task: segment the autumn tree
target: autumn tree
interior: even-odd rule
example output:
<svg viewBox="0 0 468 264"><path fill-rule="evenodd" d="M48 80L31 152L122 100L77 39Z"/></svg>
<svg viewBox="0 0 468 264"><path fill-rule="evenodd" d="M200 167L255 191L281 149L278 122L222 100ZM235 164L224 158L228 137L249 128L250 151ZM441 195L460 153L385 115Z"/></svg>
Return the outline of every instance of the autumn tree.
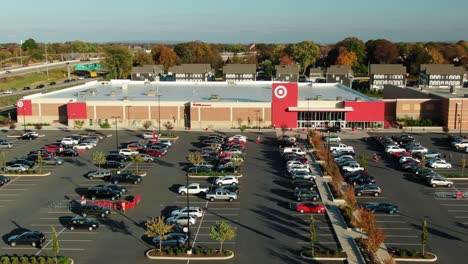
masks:
<svg viewBox="0 0 468 264"><path fill-rule="evenodd" d="M133 66L137 66L148 65L154 64L153 59L153 57L149 54L145 52L141 51L140 51L136 53L133 58Z"/></svg>
<svg viewBox="0 0 468 264"><path fill-rule="evenodd" d="M169 225L165 223L164 217L161 216L157 218L152 217L147 219L146 224L145 222L146 227L146 231L147 230L145 234L149 237L158 237L160 242L161 240L162 242L167 233L169 233L172 229L174 225ZM162 243L158 243L159 249L160 254L162 254Z"/></svg>
<svg viewBox="0 0 468 264"><path fill-rule="evenodd" d="M350 208L353 213L356 209L357 211L357 200L355 194L355 190L353 186L352 185L348 185L345 192L345 200L348 207L350 207Z"/></svg>
<svg viewBox="0 0 468 264"><path fill-rule="evenodd" d="M174 51L179 57L182 63L202 63L211 64L211 66L219 66L222 64L222 60L218 52L217 48L206 43L195 41L193 42L181 43L174 46Z"/></svg>
<svg viewBox="0 0 468 264"><path fill-rule="evenodd" d="M333 48L324 48L329 50L326 57L327 64L330 65L337 64L338 57L345 51L350 52L354 52L357 58L356 62L352 66L353 71L358 74L363 74L367 73L366 56L366 47L363 42L363 41L355 37L349 37L335 44Z"/></svg>
<svg viewBox="0 0 468 264"><path fill-rule="evenodd" d="M121 46L110 46L105 49L105 57L103 61L104 67L108 69L109 72L107 76L110 79L127 79L131 73L131 69L133 61L133 55L129 52L127 47Z"/></svg>
<svg viewBox="0 0 468 264"><path fill-rule="evenodd" d="M164 69L166 70L170 67L174 66L178 63L179 59L178 55L172 49L168 47L163 45L159 45L159 46L154 47L151 52L151 54L155 63L164 65Z"/></svg>
<svg viewBox="0 0 468 264"><path fill-rule="evenodd" d="M291 65L295 64L295 62L293 58L286 54L283 54L279 59L280 66L281 65Z"/></svg>
<svg viewBox="0 0 468 264"><path fill-rule="evenodd" d="M388 40L382 39L376 40L371 40L366 43L366 47L368 52L369 61L372 63L383 64L389 64L395 61L399 56L399 51L396 45Z"/></svg>
<svg viewBox="0 0 468 264"><path fill-rule="evenodd" d="M425 64L430 63L431 59L431 57L425 48L422 44L417 44L412 47L412 48L410 53L406 61L406 66L407 66L410 73L410 74L415 75L419 74L420 66L421 64Z"/></svg>
<svg viewBox="0 0 468 264"><path fill-rule="evenodd" d="M314 64L318 56L320 49L313 41L303 41L301 42L296 44L291 47L292 49L292 56L296 62L297 61L300 65L302 74L305 74L306 68L313 64Z"/></svg>
<svg viewBox="0 0 468 264"><path fill-rule="evenodd" d="M336 65L347 65L351 66L355 64L356 63L358 59L355 53L351 51L343 50L343 52L341 52L336 61Z"/></svg>
<svg viewBox="0 0 468 264"><path fill-rule="evenodd" d="M429 55L431 58L431 62L434 64L442 64L446 63L446 62L442 54L435 48L429 48L427 51Z"/></svg>

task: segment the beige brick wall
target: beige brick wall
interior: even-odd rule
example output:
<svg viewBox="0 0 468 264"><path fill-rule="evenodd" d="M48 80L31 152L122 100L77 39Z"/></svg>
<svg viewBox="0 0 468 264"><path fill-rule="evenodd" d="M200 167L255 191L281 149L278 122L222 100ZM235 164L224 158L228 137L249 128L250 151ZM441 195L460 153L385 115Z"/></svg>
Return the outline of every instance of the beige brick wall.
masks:
<svg viewBox="0 0 468 264"><path fill-rule="evenodd" d="M49 104L43 103L39 106L41 107L41 112L40 110L41 116L55 116L56 119L58 119L59 113L59 107L65 105L63 104ZM36 114L34 111L33 109L33 114ZM40 113L38 112L37 112L38 115Z"/></svg>
<svg viewBox="0 0 468 264"><path fill-rule="evenodd" d="M177 120L178 118L178 107L176 106L162 106L160 107L161 111L161 117L160 115L161 120L172 120L174 116ZM156 120L159 118L158 113L159 106L152 106L150 112L151 110L151 118L155 120Z"/></svg>
<svg viewBox="0 0 468 264"><path fill-rule="evenodd" d="M123 107L119 106L96 106L96 119L112 119L113 116L120 116L120 118L123 118Z"/></svg>
<svg viewBox="0 0 468 264"><path fill-rule="evenodd" d="M232 115L235 126L239 126L238 121L240 119L243 121L242 124L247 125L248 120L250 119L251 123L251 127L252 126L256 125L256 118L258 117L262 117L262 108L233 108L233 113Z"/></svg>
<svg viewBox="0 0 468 264"><path fill-rule="evenodd" d="M126 118L132 120L148 120L148 107L146 106L133 106L129 107L125 107L126 114Z"/></svg>
<svg viewBox="0 0 468 264"><path fill-rule="evenodd" d="M230 108L219 108L213 107L205 108L201 107L200 110L201 115L201 119L204 121L220 121L229 122L230 120Z"/></svg>

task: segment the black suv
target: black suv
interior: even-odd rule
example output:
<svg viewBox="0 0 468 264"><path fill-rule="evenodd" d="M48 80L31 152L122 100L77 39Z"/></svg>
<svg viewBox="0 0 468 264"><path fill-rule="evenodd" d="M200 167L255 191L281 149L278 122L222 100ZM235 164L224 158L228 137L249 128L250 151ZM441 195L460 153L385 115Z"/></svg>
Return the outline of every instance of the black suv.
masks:
<svg viewBox="0 0 468 264"><path fill-rule="evenodd" d="M58 156L69 157L75 157L79 155L80 154L72 149L66 149L64 150L63 151L58 153Z"/></svg>
<svg viewBox="0 0 468 264"><path fill-rule="evenodd" d="M0 175L0 185L3 185L10 181L10 178L8 176Z"/></svg>
<svg viewBox="0 0 468 264"><path fill-rule="evenodd" d="M120 196L120 191L114 190L110 188L104 186L102 187L92 187L88 188L87 192L87 196L92 200L94 200L97 198L101 198L110 199L114 201L115 200L119 199L121 195Z"/></svg>
<svg viewBox="0 0 468 264"><path fill-rule="evenodd" d="M97 221L93 220L83 217L76 217L72 219L71 219L68 225L68 228L71 230L78 229L87 229L90 231L91 231L99 227L99 225Z"/></svg>
<svg viewBox="0 0 468 264"><path fill-rule="evenodd" d="M125 187L120 185L114 184L109 184L105 185L98 185L94 187L104 187L109 188L115 191L117 191L121 194L123 194L127 192L129 190Z"/></svg>
<svg viewBox="0 0 468 264"><path fill-rule="evenodd" d="M28 232L23 232L22 234L10 236L7 240L9 245L13 247L17 245L31 245L34 247L39 246L46 240L46 236L42 233L38 231L26 231Z"/></svg>
<svg viewBox="0 0 468 264"><path fill-rule="evenodd" d="M106 160L111 161L124 162L129 160L129 157L122 155L118 153L111 153L106 155Z"/></svg>
<svg viewBox="0 0 468 264"><path fill-rule="evenodd" d="M362 185L355 188L355 192L356 196L361 196L364 194L366 194L375 196L379 196L381 193L382 192L379 186L372 184L364 184L366 185Z"/></svg>
<svg viewBox="0 0 468 264"><path fill-rule="evenodd" d="M78 209L78 214L84 217L85 217L88 215L92 215L96 216L105 217L110 214L110 209L96 205L92 204L83 204L85 205L80 205Z"/></svg>
<svg viewBox="0 0 468 264"><path fill-rule="evenodd" d="M125 164L117 161L111 160L108 161L102 165L103 168L112 169L117 169L124 168L125 166Z"/></svg>
<svg viewBox="0 0 468 264"><path fill-rule="evenodd" d="M129 182L135 184L141 183L143 178L140 176L127 172L123 172L119 174L114 174L109 177L109 182L116 184L117 184L120 182Z"/></svg>
<svg viewBox="0 0 468 264"><path fill-rule="evenodd" d="M372 176L366 176L360 175L358 176L352 177L348 179L348 183L354 185L371 184L375 184L376 181L374 177Z"/></svg>
<svg viewBox="0 0 468 264"><path fill-rule="evenodd" d="M292 181L292 185L295 190L300 189L306 189L313 190L318 186L312 181L300 179L296 179Z"/></svg>

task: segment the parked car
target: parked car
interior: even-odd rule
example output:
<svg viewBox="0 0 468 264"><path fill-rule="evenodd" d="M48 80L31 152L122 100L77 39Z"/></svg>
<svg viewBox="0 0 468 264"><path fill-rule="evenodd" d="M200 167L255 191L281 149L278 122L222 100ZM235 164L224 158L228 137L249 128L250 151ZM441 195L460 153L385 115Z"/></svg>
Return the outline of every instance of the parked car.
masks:
<svg viewBox="0 0 468 264"><path fill-rule="evenodd" d="M111 171L106 169L103 170L93 171L87 174L87 177L90 179L99 178L103 179L107 178L111 175Z"/></svg>
<svg viewBox="0 0 468 264"><path fill-rule="evenodd" d="M298 179L302 179L312 181L316 179L317 175L312 174L311 172L305 171L296 171L292 173L291 172L291 177L293 180Z"/></svg>
<svg viewBox="0 0 468 264"><path fill-rule="evenodd" d="M164 156L167 152L167 150L161 149L148 149L150 150L146 150L145 153L146 154L153 157L159 157Z"/></svg>
<svg viewBox="0 0 468 264"><path fill-rule="evenodd" d="M121 182L127 182L135 184L141 183L143 179L143 177L133 174L129 172L123 172L119 174L112 174L108 179L108 181L113 183L116 184L120 183Z"/></svg>
<svg viewBox="0 0 468 264"><path fill-rule="evenodd" d="M211 172L212 170L212 166L200 165L202 166L194 166L187 169L188 173L194 173L207 172Z"/></svg>
<svg viewBox="0 0 468 264"><path fill-rule="evenodd" d="M40 245L46 241L46 237L42 232L36 231L27 231L20 234L11 236L7 238L7 242L10 246L14 247L17 245L30 245L34 247L40 246Z"/></svg>
<svg viewBox="0 0 468 264"><path fill-rule="evenodd" d="M292 203L290 207L298 212L303 213L316 213L321 214L319 213L324 213L326 210L324 206L316 203L310 202L302 202L300 203Z"/></svg>
<svg viewBox="0 0 468 264"><path fill-rule="evenodd" d="M385 152L391 154L395 152L404 152L407 150L403 148L398 146L388 146L387 148L386 146Z"/></svg>
<svg viewBox="0 0 468 264"><path fill-rule="evenodd" d="M3 185L9 182L10 181L10 177L4 175L0 175L0 185Z"/></svg>
<svg viewBox="0 0 468 264"><path fill-rule="evenodd" d="M202 186L198 183L192 183L187 186L180 186L178 189L178 193L182 195L191 194L205 194L209 189L209 187L206 187Z"/></svg>
<svg viewBox="0 0 468 264"><path fill-rule="evenodd" d="M326 142L341 142L341 138L339 136L335 135L330 135L332 136L324 136L323 138L325 143Z"/></svg>
<svg viewBox="0 0 468 264"><path fill-rule="evenodd" d="M238 198L238 194L235 192L230 192L229 190L220 188L216 188L218 189L212 190L207 192L205 196L206 199L212 202L216 200L226 200L230 202L231 202L237 199Z"/></svg>
<svg viewBox="0 0 468 264"><path fill-rule="evenodd" d="M98 198L110 199L112 201L120 199L121 195L120 191L114 190L105 186L96 186L94 187L89 187L87 190L87 198L88 196L91 200L95 200Z"/></svg>
<svg viewBox="0 0 468 264"><path fill-rule="evenodd" d="M116 161L110 160L108 161L102 165L103 168L110 169L120 169L125 167L126 165L123 163Z"/></svg>
<svg viewBox="0 0 468 264"><path fill-rule="evenodd" d="M194 225L196 222L196 217L192 215L183 214L179 214L179 215L172 216L166 219L167 224L177 224L183 226Z"/></svg>
<svg viewBox="0 0 468 264"><path fill-rule="evenodd" d="M187 214L192 215L198 217L202 217L204 213L201 207L184 207L184 208L178 209L171 212L171 216L182 215L180 214L187 215Z"/></svg>
<svg viewBox="0 0 468 264"><path fill-rule="evenodd" d="M361 176L363 175L354 177L348 179L348 183L352 185L372 184L375 184L376 181L374 177L372 176Z"/></svg>
<svg viewBox="0 0 468 264"><path fill-rule="evenodd" d="M361 185L355 188L355 192L356 196L361 196L364 194L376 196L379 196L381 193L382 192L380 187L376 185L372 184L363 184L365 185Z"/></svg>
<svg viewBox="0 0 468 264"><path fill-rule="evenodd" d="M226 185L236 185L240 182L238 182L238 178L234 176L222 176L224 177L219 177L215 179L214 184L219 186Z"/></svg>
<svg viewBox="0 0 468 264"><path fill-rule="evenodd" d="M38 137L30 134L26 134L22 136L17 138L19 140L34 140Z"/></svg>
<svg viewBox="0 0 468 264"><path fill-rule="evenodd" d="M81 143L72 147L74 148L72 149L77 150L88 150L93 148L94 146L93 144L89 143Z"/></svg>
<svg viewBox="0 0 468 264"><path fill-rule="evenodd" d="M145 132L139 136L142 138L145 139L152 139L154 135L153 136L153 132Z"/></svg>
<svg viewBox="0 0 468 264"><path fill-rule="evenodd" d="M1 143L0 141L0 149L10 149L12 148L12 144L6 141L2 141Z"/></svg>
<svg viewBox="0 0 468 264"><path fill-rule="evenodd" d="M312 181L300 179L296 179L292 181L292 187L297 190L298 189L306 189L313 190L318 186Z"/></svg>
<svg viewBox="0 0 468 264"><path fill-rule="evenodd" d="M306 200L310 200L315 201L319 199L319 193L315 191L307 189L298 189L294 191L294 198L298 201Z"/></svg>
<svg viewBox="0 0 468 264"><path fill-rule="evenodd" d="M391 214L394 214L399 212L399 207L396 205L390 203L386 203L382 202L383 203L358 203L358 206L361 208L368 210L373 213L379 212Z"/></svg>
<svg viewBox="0 0 468 264"><path fill-rule="evenodd" d="M65 149L67 150L63 150L63 151L58 153L59 156L66 157L75 157L79 155L80 154L72 149Z"/></svg>
<svg viewBox="0 0 468 264"><path fill-rule="evenodd" d="M435 161L430 161L428 165L429 167L434 168L448 168L448 169L452 167L452 165L444 160L433 160Z"/></svg>
<svg viewBox="0 0 468 264"><path fill-rule="evenodd" d="M3 171L7 172L12 171L21 171L23 172L29 169L30 168L26 165L22 164L12 164L14 165L6 166L3 168Z"/></svg>
<svg viewBox="0 0 468 264"><path fill-rule="evenodd" d="M110 209L100 206L93 204L83 204L85 205L80 205L78 208L78 214L84 217L88 216L89 215L104 217L105 217L110 214Z"/></svg>
<svg viewBox="0 0 468 264"><path fill-rule="evenodd" d="M344 166L340 169L345 172L357 171L361 170L360 171L364 170L364 168L360 166L360 164L356 162L355 163L349 164L345 166Z"/></svg>
<svg viewBox="0 0 468 264"><path fill-rule="evenodd" d="M48 158L43 158L42 161L44 164L49 165L59 165L63 164L63 159L61 159L57 157L46 157Z"/></svg>
<svg viewBox="0 0 468 264"><path fill-rule="evenodd" d="M146 154L139 154L139 155L143 160L145 162L153 162L155 161L154 157L151 156Z"/></svg>
<svg viewBox="0 0 468 264"><path fill-rule="evenodd" d="M140 154L139 153L138 151L127 149L120 149L119 152L119 154L127 156L136 155Z"/></svg>
<svg viewBox="0 0 468 264"><path fill-rule="evenodd" d="M162 241L161 242L160 237L156 237L152 240L153 244L157 249L159 246L166 247L180 247L186 244L188 237L186 233L178 233L172 232L165 235L164 236Z"/></svg>
<svg viewBox="0 0 468 264"><path fill-rule="evenodd" d="M428 152L428 149L421 146L416 146L418 147L414 147L408 150L413 154L422 153L424 153Z"/></svg>
<svg viewBox="0 0 468 264"><path fill-rule="evenodd" d="M442 177L433 177L429 179L428 184L433 187L441 186L445 186L449 188L453 186L453 181L447 180L446 178Z"/></svg>
<svg viewBox="0 0 468 264"><path fill-rule="evenodd" d="M91 231L98 228L99 227L99 223L97 221L93 220L83 217L75 217L71 219L68 225L68 227L70 230L81 229L87 229L90 231Z"/></svg>
<svg viewBox="0 0 468 264"><path fill-rule="evenodd" d="M236 185L224 185L218 188L222 190L228 190L226 191L237 193L239 196L239 187Z"/></svg>

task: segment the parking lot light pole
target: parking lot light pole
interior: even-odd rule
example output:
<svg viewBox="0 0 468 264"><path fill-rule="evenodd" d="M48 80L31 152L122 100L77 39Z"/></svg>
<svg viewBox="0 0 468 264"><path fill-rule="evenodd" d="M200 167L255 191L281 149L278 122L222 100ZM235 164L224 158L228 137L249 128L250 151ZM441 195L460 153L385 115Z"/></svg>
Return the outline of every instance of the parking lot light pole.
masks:
<svg viewBox="0 0 468 264"><path fill-rule="evenodd" d="M187 247L187 254L191 254L190 241L191 236L190 233L190 222L189 224L190 216L190 212L189 207L190 209L189 202L189 196L190 198L188 191L189 181L189 177L187 172L186 176L186 180L187 192L186 196L187 206L187 236L188 234L187 242L188 240Z"/></svg>
<svg viewBox="0 0 468 264"><path fill-rule="evenodd" d="M119 147L118 132L118 128L117 121L119 117L120 119L120 116L113 116L112 118L116 119L115 120L115 126L116 142L116 151L119 151Z"/></svg>

